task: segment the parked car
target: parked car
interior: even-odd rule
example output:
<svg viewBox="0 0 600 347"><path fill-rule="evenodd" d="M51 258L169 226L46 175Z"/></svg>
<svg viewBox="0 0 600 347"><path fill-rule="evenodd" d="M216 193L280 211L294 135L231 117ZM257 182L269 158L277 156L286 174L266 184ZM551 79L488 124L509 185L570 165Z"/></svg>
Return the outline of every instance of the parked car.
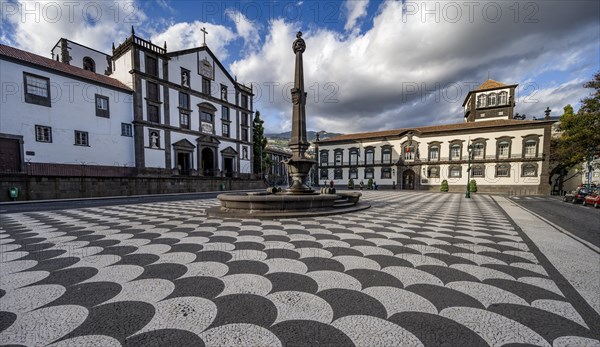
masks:
<svg viewBox="0 0 600 347"><path fill-rule="evenodd" d="M589 192L588 188L583 187L579 187L572 192L567 194L563 197L563 201L566 202L572 202L573 204L582 203L584 200L585 196L589 194Z"/></svg>
<svg viewBox="0 0 600 347"><path fill-rule="evenodd" d="M586 195L582 203L584 206L587 205L592 205L596 208L600 208L600 190L595 190L590 194Z"/></svg>

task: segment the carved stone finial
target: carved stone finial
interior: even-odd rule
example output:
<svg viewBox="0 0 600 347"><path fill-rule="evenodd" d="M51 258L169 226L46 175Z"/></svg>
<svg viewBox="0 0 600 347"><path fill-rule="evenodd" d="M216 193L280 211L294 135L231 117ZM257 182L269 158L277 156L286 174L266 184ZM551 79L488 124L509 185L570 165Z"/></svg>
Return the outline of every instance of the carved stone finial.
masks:
<svg viewBox="0 0 600 347"><path fill-rule="evenodd" d="M296 35L297 39L293 42L292 48L294 53L302 53L305 51L306 47L306 45L304 39L302 39L302 32L298 31L298 32Z"/></svg>
<svg viewBox="0 0 600 347"><path fill-rule="evenodd" d="M113 41L112 43L112 47L113 53L115 50L115 45Z"/></svg>
<svg viewBox="0 0 600 347"><path fill-rule="evenodd" d="M164 42L164 49L166 52L167 48L167 44L165 40Z"/></svg>
<svg viewBox="0 0 600 347"><path fill-rule="evenodd" d="M135 35L134 27L132 24L131 29L131 34L134 35Z"/></svg>
<svg viewBox="0 0 600 347"><path fill-rule="evenodd" d="M547 108L544 112L545 114L545 118L546 120L550 119L550 114L552 110L548 107Z"/></svg>

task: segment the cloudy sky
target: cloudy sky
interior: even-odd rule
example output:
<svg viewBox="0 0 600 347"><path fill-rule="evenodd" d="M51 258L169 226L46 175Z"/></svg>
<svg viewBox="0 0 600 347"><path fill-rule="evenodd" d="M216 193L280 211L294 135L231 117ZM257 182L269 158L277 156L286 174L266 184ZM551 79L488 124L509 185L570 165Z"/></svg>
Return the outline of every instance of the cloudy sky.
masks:
<svg viewBox="0 0 600 347"><path fill-rule="evenodd" d="M202 27L208 31L207 45L240 82L253 85L256 92L255 107L266 121L267 133L290 130L291 107L289 89L293 80L294 56L290 47L300 29L308 47L304 55L305 88L308 93L307 112L308 129L345 133L462 122L462 103L468 91L490 78L509 84L518 83L516 111L530 118L543 116L543 110L548 106L559 116L566 104L578 105L580 99L590 93L581 86L600 69L600 2L596 1L361 1L297 1L293 2L148 0L144 1L2 1L0 42L46 56L59 38L64 37L108 53L113 41L117 44L126 39L133 24L137 34L158 43L166 41L170 51L202 45Z"/></svg>

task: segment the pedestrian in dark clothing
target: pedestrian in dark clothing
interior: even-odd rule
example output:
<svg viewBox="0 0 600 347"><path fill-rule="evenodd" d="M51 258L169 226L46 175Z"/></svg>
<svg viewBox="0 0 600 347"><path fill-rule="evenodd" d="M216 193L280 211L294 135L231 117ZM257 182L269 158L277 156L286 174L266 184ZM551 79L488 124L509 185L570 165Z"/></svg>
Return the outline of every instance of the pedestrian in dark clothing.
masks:
<svg viewBox="0 0 600 347"><path fill-rule="evenodd" d="M334 186L334 182L332 179L330 182L330 188L333 188Z"/></svg>

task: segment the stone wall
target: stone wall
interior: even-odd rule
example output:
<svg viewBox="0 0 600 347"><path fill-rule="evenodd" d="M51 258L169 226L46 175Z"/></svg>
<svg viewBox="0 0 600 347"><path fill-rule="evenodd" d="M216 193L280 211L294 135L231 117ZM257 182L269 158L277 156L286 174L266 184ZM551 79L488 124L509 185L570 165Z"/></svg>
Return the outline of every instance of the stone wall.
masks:
<svg viewBox="0 0 600 347"><path fill-rule="evenodd" d="M485 194L504 195L514 195L518 196L535 195L550 195L550 186L545 187L534 185L528 186L512 185L514 186L499 185L497 186L483 185L478 187L477 193ZM440 186L428 185L423 185L419 188L414 190L404 190L405 192L416 191L440 192ZM454 193L466 193L466 186L458 185L449 185L449 192ZM394 186L386 185L378 185L378 190L392 190ZM346 189L346 185L342 187L337 187L340 189ZM360 190L356 185L354 190ZM397 185L395 189L401 191ZM366 184L365 189L366 191Z"/></svg>
<svg viewBox="0 0 600 347"><path fill-rule="evenodd" d="M9 188L14 186L19 189L18 201L29 200L38 200L97 197L157 194L189 193L196 192L219 191L221 183L225 183L225 190L264 189L266 184L259 180L244 180L227 178L175 177L70 177L48 176L3 175L0 180L0 201L10 201Z"/></svg>
<svg viewBox="0 0 600 347"><path fill-rule="evenodd" d="M514 185L510 186L504 185L477 185L478 190L477 193L501 195L514 195L518 196L535 195L550 195L550 185L532 185L528 186L522 185ZM450 185L449 188L449 192L459 192L466 193L466 186ZM426 190L432 192L440 192L440 185L435 186L421 186L423 190Z"/></svg>

